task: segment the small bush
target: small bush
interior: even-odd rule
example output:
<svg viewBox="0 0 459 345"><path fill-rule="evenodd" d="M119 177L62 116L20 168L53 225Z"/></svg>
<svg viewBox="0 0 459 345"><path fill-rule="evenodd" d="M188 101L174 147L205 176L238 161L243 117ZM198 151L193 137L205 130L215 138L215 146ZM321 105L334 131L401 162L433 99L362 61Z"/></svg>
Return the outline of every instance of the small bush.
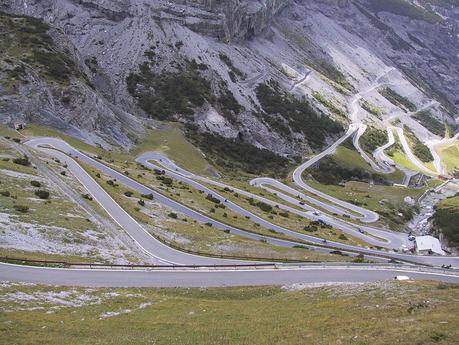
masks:
<svg viewBox="0 0 459 345"><path fill-rule="evenodd" d="M141 194L141 197L149 200L153 200L154 198L153 194L149 193L151 194Z"/></svg>
<svg viewBox="0 0 459 345"><path fill-rule="evenodd" d="M344 234L340 234L339 239L342 240L347 241L348 239Z"/></svg>
<svg viewBox="0 0 459 345"><path fill-rule="evenodd" d="M13 163L24 166L30 166L31 164L29 160L28 156L24 155L23 157L13 159Z"/></svg>
<svg viewBox="0 0 459 345"><path fill-rule="evenodd" d="M162 181L164 184L169 186L172 185L173 181L172 179L168 177L164 177Z"/></svg>
<svg viewBox="0 0 459 345"><path fill-rule="evenodd" d="M0 195L7 197L10 197L11 193L8 191L0 191Z"/></svg>
<svg viewBox="0 0 459 345"><path fill-rule="evenodd" d="M138 203L140 206L145 206L145 204L144 200L140 199L139 198Z"/></svg>
<svg viewBox="0 0 459 345"><path fill-rule="evenodd" d="M176 213L172 212L168 214L169 217L173 219L177 219L178 217L178 215Z"/></svg>
<svg viewBox="0 0 459 345"><path fill-rule="evenodd" d="M43 199L49 199L50 193L48 191L44 190L36 190L34 193L38 198Z"/></svg>
<svg viewBox="0 0 459 345"><path fill-rule="evenodd" d="M37 188L41 187L41 183L39 181L33 180L29 183L34 187L38 187Z"/></svg>
<svg viewBox="0 0 459 345"><path fill-rule="evenodd" d="M128 191L127 191L123 194L128 197L132 197L133 193L134 192Z"/></svg>
<svg viewBox="0 0 459 345"><path fill-rule="evenodd" d="M271 212L272 210L272 206L263 202L259 201L261 202L257 202L256 204L262 211L267 212Z"/></svg>
<svg viewBox="0 0 459 345"><path fill-rule="evenodd" d="M214 197L212 194L208 194L206 197L206 199L214 203L219 204L220 204L220 200L219 199Z"/></svg>
<svg viewBox="0 0 459 345"><path fill-rule="evenodd" d="M438 342L446 338L446 334L442 332L438 331L434 331L430 336L430 339L434 341L434 342Z"/></svg>
<svg viewBox="0 0 459 345"><path fill-rule="evenodd" d="M93 199L90 194L82 194L82 198L89 200L93 200Z"/></svg>
<svg viewBox="0 0 459 345"><path fill-rule="evenodd" d="M13 208L17 211L22 213L26 213L29 209L29 207L24 205L14 205Z"/></svg>

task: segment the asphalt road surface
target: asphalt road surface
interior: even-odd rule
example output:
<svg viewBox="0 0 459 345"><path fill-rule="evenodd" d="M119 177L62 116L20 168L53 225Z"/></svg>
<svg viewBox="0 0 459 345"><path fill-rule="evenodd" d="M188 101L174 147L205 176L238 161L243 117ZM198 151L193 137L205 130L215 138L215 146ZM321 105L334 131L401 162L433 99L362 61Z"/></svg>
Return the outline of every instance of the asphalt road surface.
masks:
<svg viewBox="0 0 459 345"><path fill-rule="evenodd" d="M392 279L398 275L405 275L412 279L435 280L454 283L459 283L459 276L445 272L432 273L385 267L338 267L330 266L289 268L279 269L242 269L236 270L154 271L134 271L82 269L66 269L20 266L5 264L0 264L0 281L19 281L31 283L73 286L96 287L214 287L260 285L280 285L298 283L310 283L371 282Z"/></svg>

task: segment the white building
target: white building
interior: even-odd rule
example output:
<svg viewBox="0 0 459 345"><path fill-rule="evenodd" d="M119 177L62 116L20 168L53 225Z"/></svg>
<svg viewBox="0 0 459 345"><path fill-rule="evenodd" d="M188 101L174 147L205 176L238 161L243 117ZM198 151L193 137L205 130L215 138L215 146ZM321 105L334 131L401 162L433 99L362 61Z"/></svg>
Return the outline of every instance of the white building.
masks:
<svg viewBox="0 0 459 345"><path fill-rule="evenodd" d="M418 254L434 254L445 255L444 251L442 250L440 241L436 238L435 237L426 235L427 236L418 236L415 238L416 244L416 249Z"/></svg>

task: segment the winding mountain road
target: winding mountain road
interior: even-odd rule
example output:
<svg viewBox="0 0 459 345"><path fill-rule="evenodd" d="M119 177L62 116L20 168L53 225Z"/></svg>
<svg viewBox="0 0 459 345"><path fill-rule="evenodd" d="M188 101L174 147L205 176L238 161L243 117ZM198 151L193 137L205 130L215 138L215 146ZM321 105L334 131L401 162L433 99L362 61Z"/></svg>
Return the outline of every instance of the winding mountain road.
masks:
<svg viewBox="0 0 459 345"><path fill-rule="evenodd" d="M69 169L116 221L118 221L134 239L139 238L141 245L148 243L150 247L146 249L162 261L178 264L215 265L223 262L231 264L234 262L220 259L203 258L193 255L181 255L185 253L169 248L149 235L142 227L138 228L132 223L123 224L124 220L130 218L116 203L97 183L72 157L77 158L117 180L117 181L143 194L153 194L156 201L183 213L200 222L213 224L216 229L228 229L233 233L254 239L262 239L276 245L291 247L300 244L293 241L280 240L269 236L258 235L224 224L185 206L165 196L96 160L80 152L62 140L54 138L37 138L29 140L26 144L62 160L67 164ZM459 267L459 257L453 257L417 256L392 252L387 252L330 241L326 245L348 252L361 253L371 256L382 256L395 259L436 265L451 264L455 267ZM243 212L267 227L296 239L306 241L312 244L305 246L324 251L329 251L334 249L321 247L323 239L289 230L271 223L245 210L234 204L227 201L226 205L238 212ZM402 236L407 236L400 233L395 233L382 229L375 229L388 236L391 241L402 241ZM346 222L337 220L336 227L345 230L347 225L355 229L355 224L346 224ZM191 182L188 178L167 170L169 174L186 182ZM151 157L143 156L143 162L148 163ZM196 188L208 188L195 182ZM217 193L213 192L214 197L224 198ZM363 227L363 229L371 231L373 228ZM245 192L254 197L259 196ZM168 164L173 164L170 160ZM299 172L304 167L300 167Z"/></svg>
<svg viewBox="0 0 459 345"><path fill-rule="evenodd" d="M274 224L230 201L207 185L231 190L309 219L324 221L336 228L361 238L373 245L396 250L407 243L407 235L367 226L359 226L328 214L321 214L315 206L334 214L370 223L378 220L377 213L332 197L313 188L303 181L302 176L305 170L317 163L324 157L334 153L339 145L352 136L355 145L364 159L377 171L389 173L394 171L393 163L383 152L395 143L392 128L388 129L389 141L373 153L378 165L360 148L359 139L366 129L363 124L353 123L345 134L324 151L301 164L293 173L293 180L298 190L273 179L258 178L251 181L252 185L269 191L288 204L284 204L192 173L181 168L162 154L149 152L137 157L136 161L152 169L163 169L166 174L213 196L230 209L273 231L290 236L293 240L283 240L269 236L263 236L229 226L173 200L77 150L64 141L56 138L37 138L29 140L26 144L66 163L69 170L117 223L135 240L141 249L154 258L157 264L174 266L193 265L201 268L193 271L177 268L161 271L139 270L135 271L80 269L62 269L22 266L0 263L0 280L6 280L65 285L96 286L184 286L188 287L275 284L333 282L364 282L390 278L402 272L414 278L439 280L459 283L459 274L455 270L447 271L433 268L426 272L421 272L418 266L374 265L297 265L279 264L269 268L243 268L238 266L252 262L204 257L182 252L169 247L153 237L121 207L111 197L81 166L78 161L84 162L123 184L143 194L153 194L155 200L200 222L211 223L217 230L228 230L232 233L256 240L262 240L277 246L292 247L300 244L309 249L328 252L338 249L351 255L362 253L372 259L386 261L392 259L436 266L449 265L459 269L459 257L420 256L360 247L329 241L325 247L322 239L290 230ZM378 81L393 69L389 69L381 74L372 86L354 96L351 101L351 119L355 118L359 111L358 103L364 94L384 84ZM422 170L436 175L420 162L415 163L417 159L412 153L404 136L403 129L396 128L407 157ZM202 268L226 264L233 267L223 269ZM435 162L435 166L438 171L441 163ZM308 80L307 74L299 83ZM308 242L307 246L295 240Z"/></svg>
<svg viewBox="0 0 459 345"><path fill-rule="evenodd" d="M79 269L54 269L0 264L0 279L6 280L56 284L90 286L214 286L268 284L282 284L296 282L355 281L370 281L391 277L399 272L398 268L360 267L333 268L325 266L311 269L306 266L296 268L268 270L242 270L238 269L208 272L156 272L140 271L136 272L116 271L98 271ZM156 192L149 188L78 151L62 140L54 138L37 138L27 141L27 145L57 158L66 163L71 172L106 210L139 244L141 248L157 258L159 264L191 264L201 266L225 264L238 265L241 261L208 258L187 254L168 247L151 236L114 201L102 188L73 158L74 157L115 178L122 183L142 193L152 193L157 201L179 210L200 221L208 221L209 218ZM436 265L451 264L455 267L459 267L459 258L445 257L424 257L389 252L383 254L391 258ZM421 274L413 267L410 276L451 281L456 281L457 277L450 273ZM381 255L380 251L335 243L343 249L358 250L369 255ZM287 241L268 238L273 244L285 245ZM296 176L301 177L301 172L310 162L298 168ZM285 229L300 239L303 235ZM243 236L252 236L253 234L242 232ZM218 224L222 227L227 228L226 224ZM333 147L325 151L333 152ZM214 224L219 223L211 219ZM148 162L148 157L144 158Z"/></svg>

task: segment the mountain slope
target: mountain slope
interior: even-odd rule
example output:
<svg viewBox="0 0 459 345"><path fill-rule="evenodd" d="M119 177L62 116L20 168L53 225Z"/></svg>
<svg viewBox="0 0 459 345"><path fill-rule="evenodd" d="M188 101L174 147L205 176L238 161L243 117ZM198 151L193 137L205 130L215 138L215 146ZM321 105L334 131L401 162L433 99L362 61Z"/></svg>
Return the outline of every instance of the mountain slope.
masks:
<svg viewBox="0 0 459 345"><path fill-rule="evenodd" d="M417 111L430 103L429 114L434 119L454 125L458 102L456 86L459 81L458 6L448 1L425 0L414 3L403 0L392 0L385 5L375 0L335 1L328 0L300 1L207 1L201 2L146 0L117 1L95 0L80 1L70 0L23 1L9 0L0 9L15 17L2 15L2 45L9 41L10 46L1 54L2 78L0 112L3 124L21 120L37 122L93 142L127 146L137 140L146 126L155 126L155 120L173 120L192 124L205 131L267 149L281 155L296 156L322 146L340 134L340 128L356 120L381 128L388 117L396 115L423 140L439 138L405 113L404 107L389 100L378 91L387 85L397 94L408 99ZM368 89L355 112L352 95L361 89ZM37 42L22 43L24 36L29 37L29 30L38 31ZM52 54L66 63L41 58L37 51ZM307 128L312 125L327 134L315 138ZM65 64L69 71L63 73L49 70ZM49 30L40 22L19 15L34 16L49 25ZM314 120L322 117L331 118L331 124ZM270 99L259 99L263 89ZM292 100L288 93L293 93L299 101Z"/></svg>

